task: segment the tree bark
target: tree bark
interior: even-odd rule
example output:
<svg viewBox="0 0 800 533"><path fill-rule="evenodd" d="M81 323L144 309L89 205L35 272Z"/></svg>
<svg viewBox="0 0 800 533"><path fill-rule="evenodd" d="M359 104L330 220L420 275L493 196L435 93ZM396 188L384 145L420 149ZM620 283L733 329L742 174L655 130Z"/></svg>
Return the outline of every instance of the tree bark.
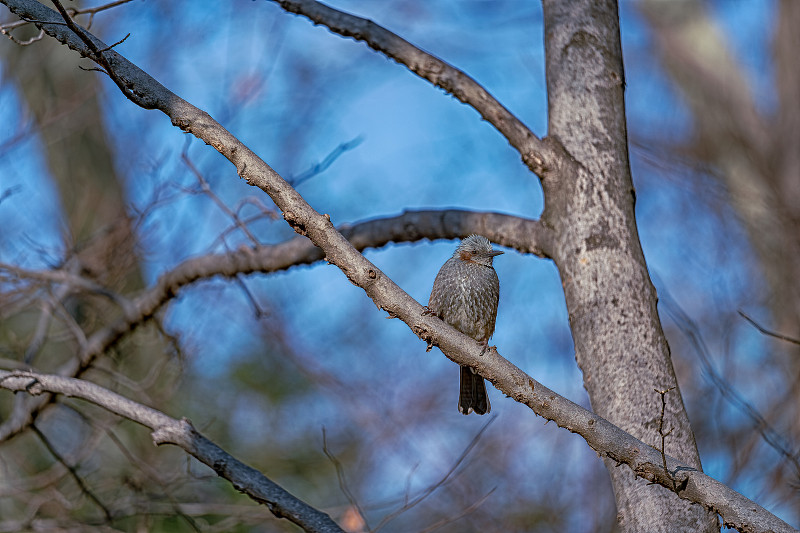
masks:
<svg viewBox="0 0 800 533"><path fill-rule="evenodd" d="M577 358L593 408L598 414L656 448L661 449L660 421L666 434L665 452L701 469L699 455L678 386L656 307L657 297L649 276L638 236L634 214L635 195L629 167L624 96L624 75L616 1L583 0L571 2L544 0L547 90L549 114L549 137L559 140L575 162L544 177L545 209L541 220L555 229L554 258L562 281ZM651 485L606 458L615 493L619 524L623 531L719 531L716 516L660 487ZM669 390L662 419L661 400L656 390Z"/></svg>

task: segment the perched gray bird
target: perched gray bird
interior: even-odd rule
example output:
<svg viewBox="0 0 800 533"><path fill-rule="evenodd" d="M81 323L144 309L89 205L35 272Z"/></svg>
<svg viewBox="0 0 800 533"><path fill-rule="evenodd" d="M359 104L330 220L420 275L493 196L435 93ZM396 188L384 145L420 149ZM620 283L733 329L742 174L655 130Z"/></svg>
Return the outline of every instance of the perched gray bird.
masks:
<svg viewBox="0 0 800 533"><path fill-rule="evenodd" d="M494 331L499 297L499 282L498 277L492 265L494 257L505 252L493 249L489 239L479 235L470 235L461 242L450 259L446 261L439 271L434 282L428 305L429 312L436 315L447 323L485 346ZM458 407L460 412L465 415L473 411L481 415L490 412L491 407L487 395L484 379L468 366L461 366L460 393Z"/></svg>

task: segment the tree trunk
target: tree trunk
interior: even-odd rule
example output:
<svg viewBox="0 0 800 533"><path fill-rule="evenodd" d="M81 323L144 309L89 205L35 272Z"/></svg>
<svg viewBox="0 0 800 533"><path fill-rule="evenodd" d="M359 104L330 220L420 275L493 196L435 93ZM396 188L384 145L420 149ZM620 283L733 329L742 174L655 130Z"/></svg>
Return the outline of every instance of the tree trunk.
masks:
<svg viewBox="0 0 800 533"><path fill-rule="evenodd" d="M661 397L655 390L667 390L662 432L670 432L666 440L666 453L701 469L698 451L679 390L656 308L657 297L649 276L637 232L634 214L634 191L629 167L624 99L624 77L619 28L618 8L615 1L581 0L576 1L544 0L549 120L548 135L558 140L576 162L571 173L560 169L542 180L546 200L542 220L556 231L554 260L560 272L578 362L594 411L652 446L661 449ZM623 531L718 531L717 516L663 488L634 477L632 472L607 459L618 508L618 520Z"/></svg>

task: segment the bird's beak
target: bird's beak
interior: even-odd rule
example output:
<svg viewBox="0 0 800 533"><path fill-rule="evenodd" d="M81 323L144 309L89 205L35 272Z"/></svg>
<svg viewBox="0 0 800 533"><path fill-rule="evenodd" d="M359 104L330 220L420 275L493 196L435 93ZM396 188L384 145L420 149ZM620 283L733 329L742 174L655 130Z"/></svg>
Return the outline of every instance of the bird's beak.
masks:
<svg viewBox="0 0 800 533"><path fill-rule="evenodd" d="M489 254L493 257L503 254L504 254L504 251L498 250L491 250L493 251Z"/></svg>

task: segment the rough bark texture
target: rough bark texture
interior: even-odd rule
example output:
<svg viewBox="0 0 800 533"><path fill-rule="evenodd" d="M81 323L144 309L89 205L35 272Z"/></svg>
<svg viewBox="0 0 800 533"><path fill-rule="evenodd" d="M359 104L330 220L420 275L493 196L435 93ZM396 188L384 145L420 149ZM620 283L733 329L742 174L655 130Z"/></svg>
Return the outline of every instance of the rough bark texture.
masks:
<svg viewBox="0 0 800 533"><path fill-rule="evenodd" d="M657 298L646 267L635 224L634 211L635 196L629 168L624 102L624 77L616 1L544 1L550 137L558 139L576 163L543 180L546 203L543 221L555 229L554 258L561 276L579 366L595 412L654 447L660 448L660 398L656 390L674 389L668 393L664 421L668 432L666 452L699 469L701 463L679 390L656 308ZM716 516L660 487L649 485L607 459L618 506L618 519L623 531L718 531Z"/></svg>

